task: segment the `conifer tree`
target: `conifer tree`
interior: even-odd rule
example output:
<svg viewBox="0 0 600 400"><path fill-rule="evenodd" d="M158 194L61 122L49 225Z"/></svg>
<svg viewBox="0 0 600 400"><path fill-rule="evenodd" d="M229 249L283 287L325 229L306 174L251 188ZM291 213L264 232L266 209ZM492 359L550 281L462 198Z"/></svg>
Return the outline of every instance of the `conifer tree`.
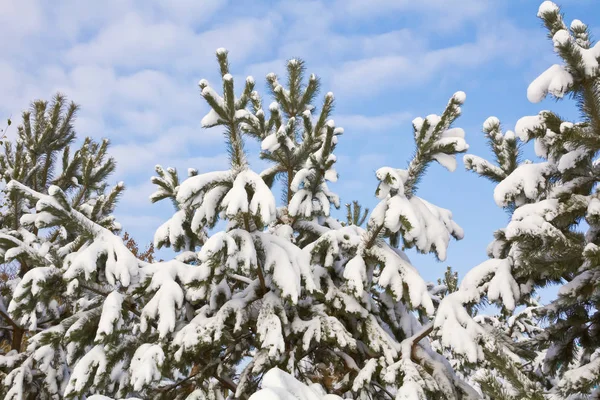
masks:
<svg viewBox="0 0 600 400"><path fill-rule="evenodd" d="M559 99L568 95L576 100L582 119L576 122L565 121L553 112L541 112L538 116L521 119L519 125L522 138L540 143L546 150L544 155L553 166L548 192L540 203L552 205L542 215L554 228L544 236L550 236L566 250L560 253L545 244L544 249L553 250L551 259L539 261L541 253L535 252L528 257L536 273L545 263L551 277L561 276L561 285L557 298L543 309L542 315L548 322L545 331L534 338L539 348L547 348L542 371L558 380L554 391L564 396L574 395L600 397L600 312L600 266L598 255L600 251L598 197L597 183L599 179L596 157L600 148L600 44L591 42L588 26L576 19L567 28L558 7L554 3L545 2L540 6L539 15L552 38L555 51L563 61L563 65L550 67L528 87L528 99L537 103L547 92ZM585 219L587 227L578 224Z"/></svg>
<svg viewBox="0 0 600 400"><path fill-rule="evenodd" d="M458 353L472 353L472 361L481 363L483 354L491 364L481 382L483 391L494 399L549 398L583 399L599 397L600 366L598 296L599 268L596 255L598 246L596 209L598 193L596 188L598 180L596 156L600 147L598 139L600 132L600 45L592 43L587 25L576 19L567 27L558 6L547 0L539 7L538 17L543 21L562 64L554 64L532 82L527 91L527 98L535 104L550 95L558 100L568 96L574 99L582 117L578 122L565 121L553 111L541 111L538 115L520 118L514 130L503 133L498 118L490 117L483 126L496 159L496 164L475 156L465 156L466 167L497 183L494 193L496 203L507 210L511 216L508 226L495 232L494 241L488 248L489 260L474 269L465 277L457 294L449 296L442 303L440 310L453 301L467 305L489 300L501 306L501 318L473 325L474 321L465 310L452 334L456 336L461 328L473 333L467 349L447 334L446 343ZM539 306L534 298L536 290L552 284L560 285L557 298L547 305ZM503 320L513 324L518 337L499 336L492 341L490 325ZM521 161L517 139L525 143L532 142L540 162ZM526 306L525 310L514 314L516 306Z"/></svg>
<svg viewBox="0 0 600 400"><path fill-rule="evenodd" d="M366 229L355 223L344 225L330 215L340 201L327 185L337 180L334 151L342 130L329 118L333 108L334 94L326 94L319 112L310 104L317 96L318 79L312 74L304 84L304 64L298 60L289 60L286 88L273 73L266 76L274 98L267 117L252 78L247 78L237 98L225 49L216 51L221 73L221 95L205 80L200 81L201 94L212 110L201 120L205 127L221 126L230 157L230 169L200 174L192 168L183 182L175 169L156 166L154 201L170 199L176 213L155 232L155 247L171 246L179 253L174 260L149 263L134 256L112 228L90 218L98 214L79 211L59 184L39 191L13 177L6 187L9 196L26 198L32 207L23 210L26 233L38 226L73 235L76 245L65 245L43 266L25 271L7 310L12 319L37 333L29 339L25 352L2 357L2 363L12 369L6 381L11 399L25 396L103 399L132 397L178 399L247 398L280 369L301 382L319 384L330 392L360 398L422 398L469 399L478 397L475 391L456 375L444 357L433 349L426 337L434 331L433 316L437 299L405 254L388 241L402 238L404 246L444 259L451 236L460 239L464 235L450 213L416 196L417 186L429 164L436 161L452 171L456 166L455 155L468 149L462 129L451 127L460 114L465 95L460 91L452 97L441 116L431 115L413 120L416 151L406 170L388 167L377 170L379 203L370 215ZM261 140L262 156L273 164L260 174L251 170L243 143L248 137ZM283 206L277 207L270 185L279 176L285 181ZM19 243L2 254L23 254L24 246ZM220 219L226 222L224 230L211 233ZM44 385L30 386L34 379L44 379ZM10 241L17 233L7 232ZM57 305L56 296L66 301Z"/></svg>
<svg viewBox="0 0 600 400"><path fill-rule="evenodd" d="M13 266L14 274L0 284L0 321L5 328L3 336L10 339L11 352L0 358L0 366L5 374L6 398L50 398L60 393L68 378L68 369L64 351L30 352L25 341L35 341L37 331L56 328L58 322L70 319L87 297L76 299L61 296L64 285L60 272L65 256L81 248L89 239L75 230L72 222L54 211L54 202L111 232L117 232L120 228L111 215L120 194L124 188L122 183L110 189L105 181L115 168L115 161L107 156L108 140L97 143L87 137L79 148L72 153L71 149L76 136L73 126L78 106L68 102L63 95L57 94L51 102L38 100L32 103L30 110L23 112L22 124L18 126L15 143L4 138L4 152L0 156L0 176L4 185L1 196L3 205L0 215L0 264ZM36 202L36 195L45 196L50 202ZM54 341L63 340L55 333Z"/></svg>
<svg viewBox="0 0 600 400"><path fill-rule="evenodd" d="M407 208L412 223L391 222L390 228L376 222L369 233L355 225L345 227L330 216L331 205L339 207L339 199L328 189L327 182L337 180L333 150L342 131L329 118L333 105L333 94L327 93L317 119L312 118L314 107L309 103L316 95L319 80L313 75L303 84L304 63L298 60L288 62L288 86L284 88L273 73L266 77L275 101L269 106L270 116L266 117L260 96L253 90L254 80L249 77L239 99L233 100L232 82L225 51L219 50L217 54L223 79L223 96L218 95L205 80L199 81L203 96L212 108L203 121L205 127L224 126L231 156L232 171L194 176L183 182L176 191L171 189L171 198L187 209L196 208L194 215L186 214L185 223L175 215L168 226L159 230L155 239L157 246L176 242L171 232L179 232L180 242L193 243L197 238L185 238L187 226L200 238L215 224L219 215L228 219L229 230L243 229L259 237L265 236L258 231L265 225L252 214L239 216L218 203L227 200L228 189L238 170L247 166L240 132L261 140L262 156L274 164L260 175L268 185L279 175L285 176L284 205L276 210L276 217L266 231L286 239L291 248L301 249L313 259L311 280L305 277L293 292L305 291L302 303L280 302L287 289L277 282L277 262L272 272L255 265L256 277L250 276L243 280L260 285L259 295L251 301L257 305L265 302L265 294L278 293L277 308L263 315L275 321L275 337L282 335L267 353L257 320L258 336L243 337L249 343L241 347L256 350L243 356L252 358L241 373L235 393L242 396L246 387L256 388L257 378L265 367L284 367L295 376L323 377L323 370L339 370L333 374L344 378L328 389L340 393L353 391L362 396L385 393L387 382L371 376L387 364L382 358L380 367L372 357L379 352L390 362L398 353L395 332L386 332L387 319L367 319L366 325L357 327L357 321L369 315L369 308L378 307L374 301L383 301L393 308L385 311L399 320L393 304L402 299L402 269L407 268L406 274L414 274L400 254L385 247L381 237L401 230L425 230L425 217L430 225L442 215L436 227L445 227L460 238L461 232L450 219L450 214L415 197ZM391 192L402 202L407 193L397 191L405 178L410 178L413 187L429 162L437 160L454 169L452 154L466 149L462 130L448 128L459 114L464 95L458 93L450 102L443 116L415 120L415 135L419 141L415 158L410 165L414 172L405 174L400 170L385 168L380 171L382 204L379 213L383 216L390 207L386 203ZM379 250L368 255L371 271L344 273L344 265L354 258L357 265L361 263L357 254L364 243ZM417 246L425 253L436 247L443 257L449 238L435 238L427 231L420 233ZM386 295L376 290L373 273L386 262L388 267L383 282L390 294ZM164 168L157 167L161 184L153 199L167 198ZM425 285L417 275L411 275L424 291L411 300L418 306L427 294ZM241 288L238 282L249 272L241 270L227 290L232 293ZM352 286L360 286L356 278L373 287L356 295ZM366 335L373 330L377 333L375 343L357 344L367 340ZM448 380L441 382L452 387L452 393L458 393L456 386L450 371ZM195 257L187 251L179 256L192 261ZM357 223L365 218L355 205ZM231 313L231 307L226 301L221 308ZM215 277L214 287L226 277ZM406 308L402 318L413 318ZM371 293L384 299L369 299ZM437 360L425 356L433 366ZM329 351L317 351L326 344ZM194 181L199 181L199 187L191 188ZM215 235L206 242L205 247L214 240ZM250 111L244 108L249 98ZM263 340L262 350L256 340ZM230 265L226 258L219 263ZM392 375L398 376L398 365ZM194 260L203 264L208 260ZM301 116L303 124L296 123ZM246 206L241 210L252 210Z"/></svg>

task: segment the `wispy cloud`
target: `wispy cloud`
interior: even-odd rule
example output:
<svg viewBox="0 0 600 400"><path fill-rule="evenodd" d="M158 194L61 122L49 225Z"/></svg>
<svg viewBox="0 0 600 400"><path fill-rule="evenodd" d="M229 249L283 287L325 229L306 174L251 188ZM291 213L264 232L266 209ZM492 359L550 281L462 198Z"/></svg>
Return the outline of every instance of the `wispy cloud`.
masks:
<svg viewBox="0 0 600 400"><path fill-rule="evenodd" d="M420 1L406 0L372 0L367 2L360 0L338 0L338 6L345 11L347 15L353 16L355 18L370 18L402 13L415 13L424 20L426 24L431 23L435 23L435 30L445 30L455 28L468 21L480 18L487 12L495 7L494 2L489 0L424 0Z"/></svg>
<svg viewBox="0 0 600 400"><path fill-rule="evenodd" d="M409 112L406 111L381 115L344 114L335 115L335 121L337 125L345 128L345 135L376 134L382 134L395 133L391 131L415 117Z"/></svg>
<svg viewBox="0 0 600 400"><path fill-rule="evenodd" d="M75 126L80 136L107 137L114 143L110 153L119 161L115 180L124 180L129 186L118 213L127 225L139 227L145 240L151 237L151 226L171 213L169 207L143 208L152 187L148 182L156 163L176 167L184 176L188 166L204 171L227 168L227 159L220 129L201 129L200 121L207 109L196 85L200 78L207 78L218 87L219 78L214 52L217 47L228 47L234 76L254 75L267 105L270 101L264 90L264 76L269 72L284 73L286 58L301 57L307 61L308 70L322 77L323 92L336 92L335 122L346 130L339 147L368 154L339 160L339 170L344 180L334 186L349 196L368 194L374 181L368 179L364 187L359 183L387 160L396 159L395 149L368 147L373 134L385 139L382 143L393 144L390 137L416 116L438 110L448 93L439 93L439 85L449 80L455 90L461 84L485 87L484 78L474 73L487 65L517 67L527 61L529 66L541 58L532 49L545 40L533 16L529 28L518 27L505 13L506 4L489 0L358 0L258 1L244 7L225 0L108 0L101 2L23 0L5 2L0 9L0 117L11 115L16 122L18 113L36 98L47 98L60 90L82 106ZM252 154L252 167L260 171L267 164ZM522 77L530 73L531 66L517 71ZM247 147L256 150L256 143Z"/></svg>
<svg viewBox="0 0 600 400"><path fill-rule="evenodd" d="M108 65L125 69L146 68L163 68L183 73L196 72L214 64L214 51L216 47L230 48L232 61L243 61L249 56L268 49L270 44L269 39L275 32L275 24L272 18L242 18L200 33L196 32L193 26L186 26L170 21L148 21L135 12L131 12L102 30L88 42L78 44L67 52L65 60L74 65L85 64Z"/></svg>
<svg viewBox="0 0 600 400"><path fill-rule="evenodd" d="M442 48L423 48L410 52L378 56L349 61L342 64L333 77L333 84L337 92L362 96L374 96L383 91L392 88L411 88L430 82L434 77L440 79L449 73L465 75L487 63L496 60L503 62L514 63L522 62L527 53L539 42L538 38L533 39L528 36L529 32L518 28L511 24L505 23L496 28L491 27L487 30L477 35L476 40Z"/></svg>

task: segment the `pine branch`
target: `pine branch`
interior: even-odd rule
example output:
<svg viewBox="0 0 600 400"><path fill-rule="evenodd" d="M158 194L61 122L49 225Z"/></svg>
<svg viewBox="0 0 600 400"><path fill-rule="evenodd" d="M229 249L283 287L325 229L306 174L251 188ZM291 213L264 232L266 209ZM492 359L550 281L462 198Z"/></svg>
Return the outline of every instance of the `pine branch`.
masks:
<svg viewBox="0 0 600 400"><path fill-rule="evenodd" d="M0 311L0 316L12 327L13 337L12 335L11 349L20 352L21 348L22 338L25 330L16 323L8 314L1 310Z"/></svg>
<svg viewBox="0 0 600 400"><path fill-rule="evenodd" d="M392 400L396 398L392 393L391 393L384 387L376 381L372 379L371 384L374 386L378 388L388 396Z"/></svg>
<svg viewBox="0 0 600 400"><path fill-rule="evenodd" d="M365 246L365 250L367 250L371 248L375 243L378 238L380 233L383 229L384 228L383 224L379 224L381 225L377 225L373 228L368 230L367 232L367 236L365 236L369 239L367 240Z"/></svg>
<svg viewBox="0 0 600 400"><path fill-rule="evenodd" d="M415 194L416 186L424 174L428 166L434 159L434 154L441 152L452 155L467 150L465 149L458 149L451 146L443 151L435 146L436 142L440 139L441 135L446 131L461 114L460 106L464 103L464 93L458 91L450 100L446 108L435 125L427 119L420 121L420 126L413 121L417 147L416 151L408 167L408 178L404 183L405 195L409 198Z"/></svg>
<svg viewBox="0 0 600 400"><path fill-rule="evenodd" d="M426 325L422 327L418 333L407 339L411 344L411 354L410 356L412 361L419 364L422 360L417 353L417 347L420 341L429 335L433 330L433 323L430 322Z"/></svg>

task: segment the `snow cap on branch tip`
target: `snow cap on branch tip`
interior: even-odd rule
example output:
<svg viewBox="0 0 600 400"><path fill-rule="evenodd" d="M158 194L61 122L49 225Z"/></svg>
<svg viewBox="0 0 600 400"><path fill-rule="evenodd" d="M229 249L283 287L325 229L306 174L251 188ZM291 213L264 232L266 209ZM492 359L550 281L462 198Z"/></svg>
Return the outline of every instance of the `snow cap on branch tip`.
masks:
<svg viewBox="0 0 600 400"><path fill-rule="evenodd" d="M216 54L219 56L228 54L228 50L222 47L216 50Z"/></svg>
<svg viewBox="0 0 600 400"><path fill-rule="evenodd" d="M326 94L326 98L331 99L335 98L334 97L334 96L333 92L329 92Z"/></svg>
<svg viewBox="0 0 600 400"><path fill-rule="evenodd" d="M463 129L461 128L455 127L457 128L450 128L445 130L442 134L442 138L457 138L464 139L465 137L465 133ZM460 146L458 147L463 147L461 146Z"/></svg>
<svg viewBox="0 0 600 400"><path fill-rule="evenodd" d="M430 114L424 119L426 119L428 123L430 128L428 129L431 129L439 124L441 120L441 118L439 115L435 114Z"/></svg>
<svg viewBox="0 0 600 400"><path fill-rule="evenodd" d="M558 12L559 8L554 2L550 1L544 1L539 7L538 11L537 16L541 18L546 14L549 13Z"/></svg>
<svg viewBox="0 0 600 400"><path fill-rule="evenodd" d="M424 121L425 120L421 117L416 117L416 118L412 120L412 123L415 129L415 130L420 131Z"/></svg>
<svg viewBox="0 0 600 400"><path fill-rule="evenodd" d="M269 110L272 112L276 112L279 111L279 104L276 102L272 102L269 106Z"/></svg>
<svg viewBox="0 0 600 400"><path fill-rule="evenodd" d="M461 91L459 91L455 93L454 92L453 99L460 104L464 104L465 100L466 100L466 96L465 92Z"/></svg>
<svg viewBox="0 0 600 400"><path fill-rule="evenodd" d="M119 188L123 188L125 186L123 181L119 181L117 184L118 189Z"/></svg>
<svg viewBox="0 0 600 400"><path fill-rule="evenodd" d="M207 86L202 89L201 94L204 97L212 97L214 98L213 94L215 93L210 86Z"/></svg>
<svg viewBox="0 0 600 400"><path fill-rule="evenodd" d="M249 84L254 84L255 82L254 78L252 77L254 76L247 76L246 78L246 82ZM255 93L254 91L253 93Z"/></svg>
<svg viewBox="0 0 600 400"><path fill-rule="evenodd" d="M562 98L566 92L573 84L573 77L562 65L554 64L535 79L529 86L527 90L527 96L529 101L533 103L537 103L543 100L549 92L550 93L557 98Z"/></svg>
<svg viewBox="0 0 600 400"><path fill-rule="evenodd" d="M573 20L570 26L571 30L583 30L587 27L581 20L577 19Z"/></svg>
<svg viewBox="0 0 600 400"><path fill-rule="evenodd" d="M517 122L515 126L515 132L518 137L523 141L529 140L529 132L536 129L544 126L545 122L544 115L545 111L541 111L538 115L531 116L527 116L520 118Z"/></svg>
<svg viewBox="0 0 600 400"><path fill-rule="evenodd" d="M483 128L485 131L489 131L500 125L500 122L498 118L494 116L490 116L485 120L483 124Z"/></svg>
<svg viewBox="0 0 600 400"><path fill-rule="evenodd" d="M203 89L209 85L209 82L205 79L201 79L198 83L199 87L202 89Z"/></svg>
<svg viewBox="0 0 600 400"><path fill-rule="evenodd" d="M58 194L61 190L58 186L54 185L51 185L48 189L48 193L50 196L54 196Z"/></svg>
<svg viewBox="0 0 600 400"><path fill-rule="evenodd" d="M568 130L573 129L574 125L573 123L569 122L562 122L559 129L560 129L560 133L564 133Z"/></svg>
<svg viewBox="0 0 600 400"><path fill-rule="evenodd" d="M233 79L232 75L228 73L224 75L223 78L224 81L232 81Z"/></svg>
<svg viewBox="0 0 600 400"><path fill-rule="evenodd" d="M566 45L571 39L571 35L570 34L567 30L563 29L561 29L555 33L552 39L555 47L562 46Z"/></svg>

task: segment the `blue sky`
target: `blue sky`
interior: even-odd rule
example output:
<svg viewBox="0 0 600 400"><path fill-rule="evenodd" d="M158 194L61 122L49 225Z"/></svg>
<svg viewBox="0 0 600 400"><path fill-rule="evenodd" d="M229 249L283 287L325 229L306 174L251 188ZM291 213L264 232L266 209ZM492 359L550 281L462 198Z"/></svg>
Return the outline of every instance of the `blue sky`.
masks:
<svg viewBox="0 0 600 400"><path fill-rule="evenodd" d="M0 115L17 117L33 98L50 98L58 89L82 106L76 126L79 136L108 137L113 142L112 153L119 163L113 182L123 180L128 188L116 215L122 223L142 244L150 241L156 228L171 215L170 204L150 205L147 197L153 190L149 180L157 163L184 171L193 166L201 172L227 168L225 148L218 129L202 130L199 124L207 109L196 84L201 77L217 84L218 70L213 51L221 46L229 49L233 75L240 80L253 74L263 94L265 74L284 71L286 58L306 59L308 70L322 77L323 94L332 90L336 96L335 122L346 129L337 150L340 181L332 186L345 203L355 199L372 208L376 204L374 171L381 166L404 167L413 151L411 119L442 111L451 94L462 89L468 96L457 125L466 131L471 154L489 155L480 127L490 114L499 117L506 129L513 129L518 118L551 108L570 118L578 117L572 102L531 104L525 99L528 83L557 60L536 15L540 1L520 0L369 0L249 2L175 0L109 0L102 2L23 0L3 0L0 13ZM420 186L419 196L453 211L455 219L465 230L465 240L451 243L446 262L436 262L432 256L409 254L425 279L437 279L449 264L462 273L486 259L486 249L494 230L507 224L507 215L492 202L493 185L463 170L462 159L453 175L435 164ZM590 25L596 37L600 37L600 11L596 0L562 0L567 22L577 18ZM265 166L257 158L255 145L248 145L256 171Z"/></svg>

